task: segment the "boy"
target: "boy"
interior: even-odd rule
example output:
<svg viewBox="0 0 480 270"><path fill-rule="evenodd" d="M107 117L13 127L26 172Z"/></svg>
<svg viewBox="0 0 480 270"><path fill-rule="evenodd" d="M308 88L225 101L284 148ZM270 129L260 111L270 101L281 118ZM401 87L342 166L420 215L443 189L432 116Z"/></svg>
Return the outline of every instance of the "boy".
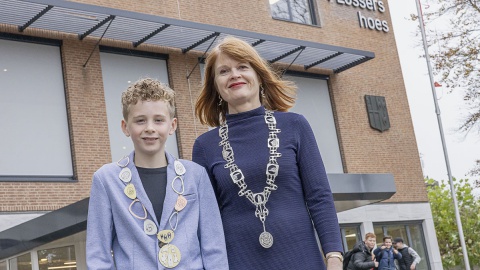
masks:
<svg viewBox="0 0 480 270"><path fill-rule="evenodd" d="M403 238L399 237L398 237L394 239L393 243L395 247L399 252L401 255L402 253L402 258L398 260L399 268L401 270L414 270L416 269L416 265L421 261L421 259L417 252L412 248L404 244Z"/></svg>
<svg viewBox="0 0 480 270"><path fill-rule="evenodd" d="M385 236L383 239L383 244L381 247L377 247L374 251L375 259L379 263L378 270L396 270L395 259L398 261L398 260L402 259L402 254L394 248L392 246L392 237L390 236Z"/></svg>
<svg viewBox="0 0 480 270"><path fill-rule="evenodd" d="M129 87L122 95L123 118L121 125L124 134L132 139L135 151L117 162L105 165L94 173L88 213L86 252L88 269L164 269L168 268L181 269L228 269L228 265L222 224L217 204L210 181L204 168L190 161L176 159L165 151L165 144L167 137L175 132L178 120L174 117L174 91L156 80L146 78L138 81Z"/></svg>
<svg viewBox="0 0 480 270"><path fill-rule="evenodd" d="M370 232L365 235L365 240L359 242L355 244L352 250L352 254L347 268L349 270L369 270L378 267L378 262L374 261L373 257L373 250L376 244L376 235Z"/></svg>

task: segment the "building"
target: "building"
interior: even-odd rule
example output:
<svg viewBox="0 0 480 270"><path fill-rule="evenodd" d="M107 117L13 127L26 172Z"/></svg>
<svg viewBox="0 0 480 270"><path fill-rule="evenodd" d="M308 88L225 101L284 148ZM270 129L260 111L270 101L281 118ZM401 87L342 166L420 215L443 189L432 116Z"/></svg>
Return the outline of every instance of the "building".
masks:
<svg viewBox="0 0 480 270"><path fill-rule="evenodd" d="M190 159L194 139L208 129L194 118L193 108L203 73L202 59L216 41L227 35L237 36L254 45L263 57L299 85L298 102L292 110L306 115L314 130L330 178L346 251L367 232L375 231L379 243L384 234L402 237L419 252L423 259L418 269L442 269L432 217L425 187L387 1L383 0L321 0L165 1L142 0L135 3L117 0L79 0L71 1L49 0L0 0L0 83L1 87L0 122L3 131L0 137L0 193L3 199L0 208L0 270L72 268L85 269L85 230L89 191L93 172L102 165L118 159L130 151L133 147L120 131L120 94L130 82L144 76L154 77L170 84L177 94L178 131L169 140L168 151L182 158Z"/></svg>

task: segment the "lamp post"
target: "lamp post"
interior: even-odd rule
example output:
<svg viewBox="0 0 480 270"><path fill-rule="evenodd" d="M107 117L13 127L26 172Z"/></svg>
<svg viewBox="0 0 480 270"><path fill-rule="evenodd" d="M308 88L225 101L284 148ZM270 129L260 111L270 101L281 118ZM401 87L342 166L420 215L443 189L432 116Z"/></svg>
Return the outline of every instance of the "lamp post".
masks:
<svg viewBox="0 0 480 270"><path fill-rule="evenodd" d="M465 266L465 270L470 270L470 267L464 238L462 225L459 212L455 189L453 182L450 166L448 154L446 146L445 140L438 102L435 89L435 82L433 78L433 75L429 57L423 18L421 7L420 0L415 0L416 4L420 27L428 70L435 107L440 134L445 160L450 186L454 207L456 219L457 226L459 234L459 239L461 244L464 260Z"/></svg>

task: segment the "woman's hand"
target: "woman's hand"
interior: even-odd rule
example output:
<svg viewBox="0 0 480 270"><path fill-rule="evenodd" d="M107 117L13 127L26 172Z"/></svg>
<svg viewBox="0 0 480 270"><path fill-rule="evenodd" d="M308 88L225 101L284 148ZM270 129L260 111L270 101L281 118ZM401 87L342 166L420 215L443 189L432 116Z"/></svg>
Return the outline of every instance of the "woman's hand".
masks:
<svg viewBox="0 0 480 270"><path fill-rule="evenodd" d="M338 252L331 252L326 254L326 258L327 270L342 270L343 268L343 256Z"/></svg>
<svg viewBox="0 0 480 270"><path fill-rule="evenodd" d="M342 261L341 261L337 258L335 258L331 257L327 262L327 270L341 270L343 269L343 265Z"/></svg>

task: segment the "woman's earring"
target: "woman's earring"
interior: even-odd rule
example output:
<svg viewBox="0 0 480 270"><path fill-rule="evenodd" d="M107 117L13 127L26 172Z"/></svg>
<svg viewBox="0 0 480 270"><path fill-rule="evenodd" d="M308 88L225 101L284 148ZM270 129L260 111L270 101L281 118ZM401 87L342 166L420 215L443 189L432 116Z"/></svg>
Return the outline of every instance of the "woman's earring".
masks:
<svg viewBox="0 0 480 270"><path fill-rule="evenodd" d="M262 84L260 86L261 91L260 92L261 97L264 99L266 98L264 91L264 88Z"/></svg>
<svg viewBox="0 0 480 270"><path fill-rule="evenodd" d="M219 96L219 101L217 105L220 106L222 105L223 100L221 96Z"/></svg>

